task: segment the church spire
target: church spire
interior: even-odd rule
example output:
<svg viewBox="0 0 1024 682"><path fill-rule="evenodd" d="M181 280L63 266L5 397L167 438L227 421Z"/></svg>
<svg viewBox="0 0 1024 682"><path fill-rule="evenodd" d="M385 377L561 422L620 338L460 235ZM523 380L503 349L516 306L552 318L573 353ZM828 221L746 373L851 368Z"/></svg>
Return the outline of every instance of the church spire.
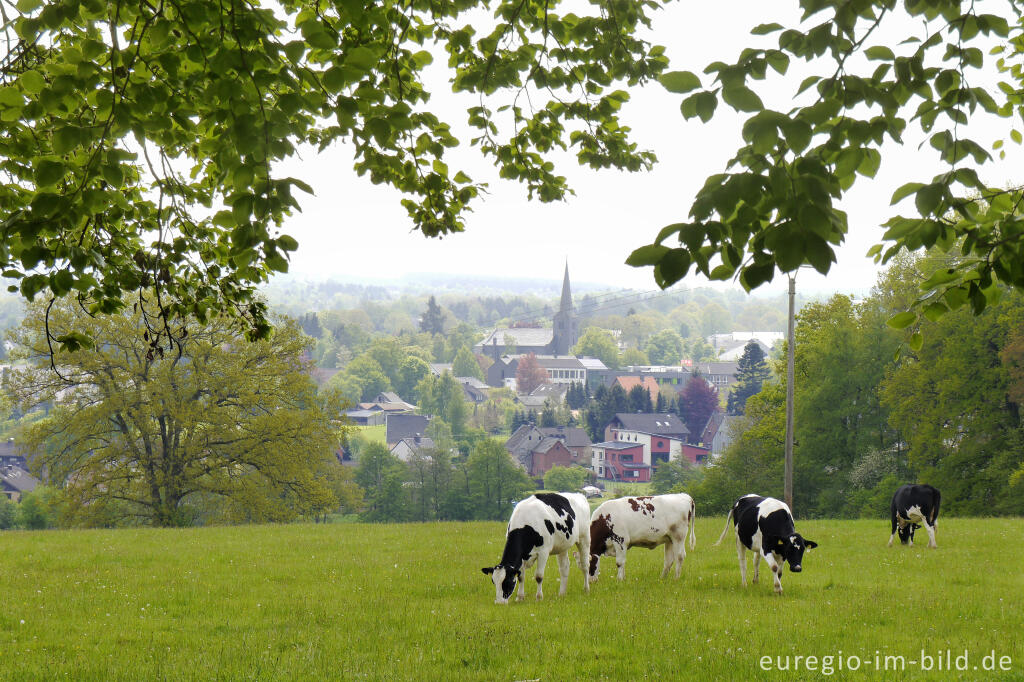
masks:
<svg viewBox="0 0 1024 682"><path fill-rule="evenodd" d="M569 277L568 264L566 260L560 306L560 312L569 313L572 311L572 300Z"/></svg>

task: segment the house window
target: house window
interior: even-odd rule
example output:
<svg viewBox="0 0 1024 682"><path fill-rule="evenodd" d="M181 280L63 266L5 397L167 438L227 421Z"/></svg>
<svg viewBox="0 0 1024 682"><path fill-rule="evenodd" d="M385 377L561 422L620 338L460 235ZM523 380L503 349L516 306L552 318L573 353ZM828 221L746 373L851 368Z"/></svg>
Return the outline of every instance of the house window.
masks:
<svg viewBox="0 0 1024 682"><path fill-rule="evenodd" d="M620 460L622 461L631 462L633 461L633 455L631 454L624 454L620 456Z"/></svg>
<svg viewBox="0 0 1024 682"><path fill-rule="evenodd" d="M661 448L665 446L664 445L663 441L658 441L657 443L657 447Z"/></svg>

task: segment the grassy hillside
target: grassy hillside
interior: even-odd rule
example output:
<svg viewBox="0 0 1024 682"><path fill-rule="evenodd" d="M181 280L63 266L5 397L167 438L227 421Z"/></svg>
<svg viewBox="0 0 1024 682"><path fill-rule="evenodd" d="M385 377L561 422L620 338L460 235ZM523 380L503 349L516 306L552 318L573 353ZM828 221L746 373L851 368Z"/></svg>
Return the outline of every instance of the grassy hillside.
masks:
<svg viewBox="0 0 1024 682"><path fill-rule="evenodd" d="M267 526L172 530L9 532L0 534L0 678L15 680L291 680L408 679L412 680L735 679L820 679L823 655L863 658L858 673L835 672L840 679L1024 679L1024 620L1020 601L1024 588L1024 520L945 519L938 526L939 549L885 547L888 535L885 521L819 521L798 523L800 532L822 544L805 558L803 574L785 573L783 597L772 594L770 574L760 584L741 589L733 538L713 547L725 519L700 519L696 550L688 555L681 581L659 579L663 550L631 549L624 584L614 580L614 560L605 558L601 578L585 596L578 568L574 567L567 596L558 599L556 562L548 563L544 602L533 602L534 584L528 579L528 602L495 606L493 586L479 568L497 563L503 544L504 523L447 523L374 526L357 524ZM919 672L921 648L931 653L952 650L954 659L966 650L979 670ZM761 656L817 655L816 672L762 672ZM875 655L904 656L906 671L883 675L874 671ZM983 655L1011 656L1011 672L982 674Z"/></svg>

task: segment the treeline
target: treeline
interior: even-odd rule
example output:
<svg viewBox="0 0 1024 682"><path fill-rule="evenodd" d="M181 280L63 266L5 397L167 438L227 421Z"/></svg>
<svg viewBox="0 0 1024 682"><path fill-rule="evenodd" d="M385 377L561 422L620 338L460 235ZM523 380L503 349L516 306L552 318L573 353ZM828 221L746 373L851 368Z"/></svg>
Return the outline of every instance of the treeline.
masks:
<svg viewBox="0 0 1024 682"><path fill-rule="evenodd" d="M942 513L966 515L1024 514L1024 439L1020 410L1024 396L1024 296L1014 290L990 291L989 305L981 315L973 315L969 306L924 318L918 328L895 330L886 321L908 308L919 294L918 284L948 264L944 259L904 257L882 274L870 296L859 302L843 295L803 307L797 319L795 381L794 512L803 517L885 517L894 489L906 482L930 483L942 491ZM734 431L739 436L719 461L707 468L702 481L683 484L706 513L724 513L738 496L751 492L782 497L785 420L785 367L779 360L774 372L784 380L766 383L760 392L750 397Z"/></svg>
<svg viewBox="0 0 1024 682"><path fill-rule="evenodd" d="M390 452L384 444L364 441L356 437L349 444L357 465L353 481L363 490L363 501L359 516L362 521L385 522L447 520L497 520L507 518L514 503L536 487L523 470L514 463L500 440L482 437L462 452L444 422L434 419L430 429L435 445L414 453L406 463Z"/></svg>

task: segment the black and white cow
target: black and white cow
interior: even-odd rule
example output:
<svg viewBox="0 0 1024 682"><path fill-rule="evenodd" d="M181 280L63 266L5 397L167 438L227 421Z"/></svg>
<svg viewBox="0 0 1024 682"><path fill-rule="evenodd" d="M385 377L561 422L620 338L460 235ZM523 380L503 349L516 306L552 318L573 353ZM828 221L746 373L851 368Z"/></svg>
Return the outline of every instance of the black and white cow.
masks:
<svg viewBox="0 0 1024 682"><path fill-rule="evenodd" d="M510 517L503 554L500 562L496 566L482 568L483 573L490 575L496 590L495 603L506 604L518 581L517 601L525 598L524 570L536 563L537 601L543 598L542 585L544 568L550 554L555 554L558 560L560 576L559 596L565 595L571 566L570 551L575 544L577 548L579 564L584 576L584 590L589 592L584 556L590 547L589 504L582 493L537 493L517 503Z"/></svg>
<svg viewBox="0 0 1024 682"><path fill-rule="evenodd" d="M901 544L908 544L912 546L915 530L923 525L927 532L929 539L928 548L937 548L935 540L935 530L940 502L940 493L936 488L925 484L908 484L900 487L894 495L891 504L891 535L888 546L892 546L898 532Z"/></svg>
<svg viewBox="0 0 1024 682"><path fill-rule="evenodd" d="M738 553L742 584L746 587L746 549L754 551L754 583L758 582L760 560L762 556L773 572L775 593L782 594L781 577L784 563L789 562L791 572L799 573L802 569L801 563L805 550L817 547L817 543L803 538L795 529L792 514L788 506L780 500L749 494L738 499L728 514L723 533L715 544L719 544L728 532L730 518L735 522Z"/></svg>
<svg viewBox="0 0 1024 682"><path fill-rule="evenodd" d="M619 580L623 580L627 548L636 546L651 549L665 543L665 559L662 578L667 574L671 566L675 563L675 577L679 579L682 563L686 556L685 541L689 534L690 549L694 549L695 541L694 521L695 507L693 499L684 493L655 496L627 497L606 501L596 508L591 516L590 533L590 554L589 577L592 582L598 578L601 555L615 556Z"/></svg>

